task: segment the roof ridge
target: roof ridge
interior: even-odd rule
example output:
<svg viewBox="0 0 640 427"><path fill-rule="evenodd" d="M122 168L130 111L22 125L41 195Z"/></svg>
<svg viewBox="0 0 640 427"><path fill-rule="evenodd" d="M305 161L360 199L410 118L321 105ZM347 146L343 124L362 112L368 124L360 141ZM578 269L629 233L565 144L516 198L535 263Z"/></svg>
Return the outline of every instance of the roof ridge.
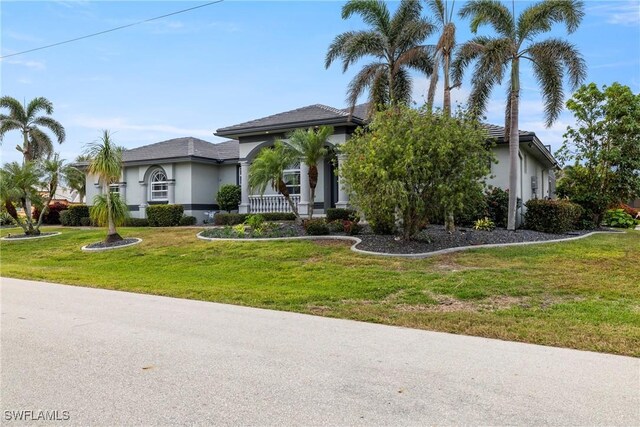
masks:
<svg viewBox="0 0 640 427"><path fill-rule="evenodd" d="M316 106L325 110L338 114L342 116L348 116L349 114L342 110L332 107L322 104L317 104L313 105Z"/></svg>

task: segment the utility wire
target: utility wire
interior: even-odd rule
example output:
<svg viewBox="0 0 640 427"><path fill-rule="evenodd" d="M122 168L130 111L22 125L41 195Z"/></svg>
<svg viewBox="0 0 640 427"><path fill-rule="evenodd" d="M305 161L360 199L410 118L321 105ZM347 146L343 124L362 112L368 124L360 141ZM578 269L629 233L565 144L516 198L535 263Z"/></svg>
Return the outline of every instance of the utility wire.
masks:
<svg viewBox="0 0 640 427"><path fill-rule="evenodd" d="M0 59L2 59L27 53L49 48L96 36L108 33L122 29L145 23L183 13L208 6L222 2L225 0L218 0L182 10L136 22L114 28L91 34L79 37L32 49L20 52L2 56L0 56Z"/></svg>

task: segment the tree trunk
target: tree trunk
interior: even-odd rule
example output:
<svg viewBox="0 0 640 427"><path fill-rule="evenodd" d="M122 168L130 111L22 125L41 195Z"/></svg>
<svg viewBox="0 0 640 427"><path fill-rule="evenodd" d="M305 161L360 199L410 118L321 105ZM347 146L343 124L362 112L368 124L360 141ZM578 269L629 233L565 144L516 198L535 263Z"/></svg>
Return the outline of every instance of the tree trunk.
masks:
<svg viewBox="0 0 640 427"><path fill-rule="evenodd" d="M389 95L389 104L391 105L395 105L395 96L394 79L393 72L394 64L390 62L389 67L388 75Z"/></svg>
<svg viewBox="0 0 640 427"><path fill-rule="evenodd" d="M445 230L450 233L454 232L455 230L455 225L454 216L452 212L453 211L447 210L445 214Z"/></svg>
<svg viewBox="0 0 640 427"><path fill-rule="evenodd" d="M293 202L290 198L290 195L285 183L284 183L281 178L278 183L278 192L285 197L285 199L289 205L292 211L296 217L296 222L298 223L301 221L297 208Z"/></svg>
<svg viewBox="0 0 640 427"><path fill-rule="evenodd" d="M509 189L508 220L507 229L515 232L516 226L517 196L519 184L519 103L519 93L520 89L519 80L519 60L517 57L512 60L510 97L511 101L510 122L509 147L510 168L509 173Z"/></svg>
<svg viewBox="0 0 640 427"><path fill-rule="evenodd" d="M108 229L108 233L105 239L105 243L111 243L118 242L124 239L117 233L112 213L112 201L109 186L105 186L108 212L107 211Z"/></svg>
<svg viewBox="0 0 640 427"><path fill-rule="evenodd" d="M310 196L310 202L309 200L310 205L308 211L308 219L312 219L313 212L313 208L315 201L315 192L318 180L318 170L316 164L309 166L309 170L308 174L309 178Z"/></svg>
<svg viewBox="0 0 640 427"><path fill-rule="evenodd" d="M444 87L443 108L445 116L450 117L451 113L450 78L449 74L450 64L450 53L445 51L443 59L443 63L444 71L443 69L444 79Z"/></svg>
<svg viewBox="0 0 640 427"><path fill-rule="evenodd" d="M431 75L429 87L427 94L427 109L429 112L433 112L433 107L436 89L437 89L437 84L439 77L438 69L440 65L440 57L438 54L434 60L434 66L432 75Z"/></svg>

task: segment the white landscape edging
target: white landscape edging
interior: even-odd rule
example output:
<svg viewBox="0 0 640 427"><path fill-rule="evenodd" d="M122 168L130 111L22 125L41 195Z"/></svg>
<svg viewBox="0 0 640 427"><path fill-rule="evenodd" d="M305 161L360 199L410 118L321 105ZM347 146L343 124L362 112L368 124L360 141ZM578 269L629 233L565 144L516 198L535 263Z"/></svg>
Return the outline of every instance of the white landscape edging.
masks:
<svg viewBox="0 0 640 427"><path fill-rule="evenodd" d="M565 242L585 238L600 233L619 233L615 231L597 231L578 236L559 239L536 241L491 244L467 246L449 248L431 252L410 254L385 253L362 250L355 247L363 241L357 237L347 236L303 236L291 237L269 238L211 238L202 236L203 230L195 236L201 240L216 241L224 241L247 242L299 240L347 240L355 242L350 248L354 252L367 255L408 258L424 258L456 252L476 249L531 245L540 244Z"/></svg>
<svg viewBox="0 0 640 427"><path fill-rule="evenodd" d="M16 237L18 238L2 237L0 240L5 241L19 241L30 240L39 239L57 236L63 233L59 232L53 232L52 234L40 235L33 236L27 237Z"/></svg>
<svg viewBox="0 0 640 427"><path fill-rule="evenodd" d="M90 245L86 245L81 248L82 251L93 252L105 251L110 250L118 249L133 246L142 242L142 239L138 238L133 238L137 241L124 245L119 245L107 247L89 248L87 247Z"/></svg>

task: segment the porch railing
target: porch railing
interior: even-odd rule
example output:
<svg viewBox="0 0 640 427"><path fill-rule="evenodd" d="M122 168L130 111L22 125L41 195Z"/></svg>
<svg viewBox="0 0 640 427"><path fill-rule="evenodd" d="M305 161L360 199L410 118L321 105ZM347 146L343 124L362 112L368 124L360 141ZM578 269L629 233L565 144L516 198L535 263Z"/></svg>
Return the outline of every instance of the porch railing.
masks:
<svg viewBox="0 0 640 427"><path fill-rule="evenodd" d="M289 204L283 196L278 194L279 195L266 195L262 196L258 195L249 195L250 209L250 213L260 213L283 212L291 212L291 208ZM291 195L290 198L296 207L297 207L300 200L300 195Z"/></svg>

